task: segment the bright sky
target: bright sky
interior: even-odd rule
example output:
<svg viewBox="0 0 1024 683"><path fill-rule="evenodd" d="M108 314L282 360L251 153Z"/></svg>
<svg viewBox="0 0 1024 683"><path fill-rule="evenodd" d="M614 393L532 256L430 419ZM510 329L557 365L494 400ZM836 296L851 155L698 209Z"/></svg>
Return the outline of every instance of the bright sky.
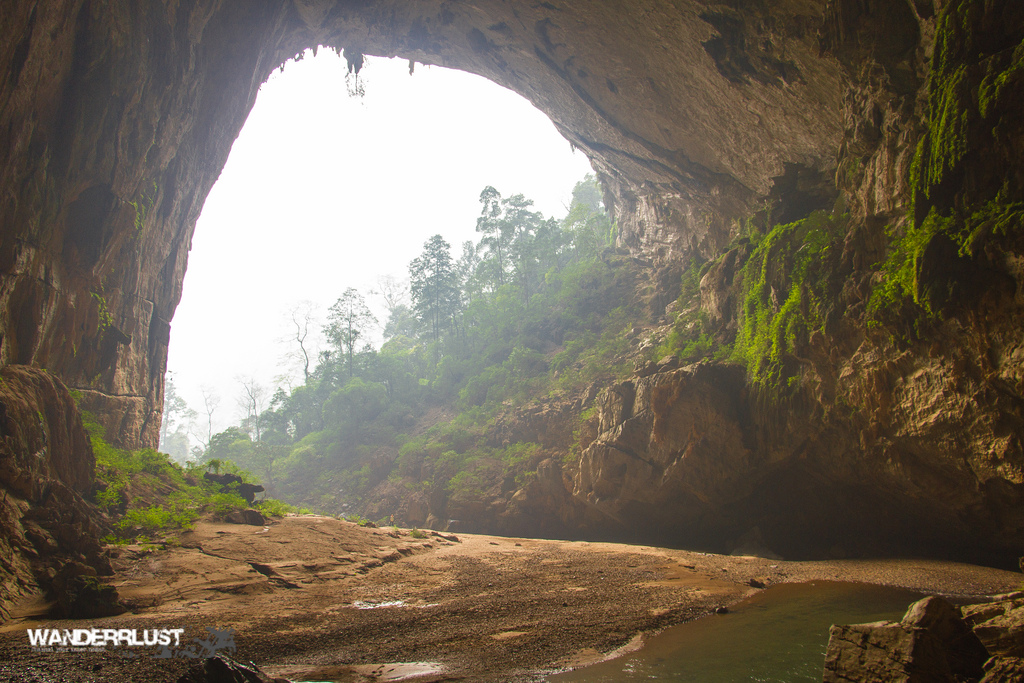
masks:
<svg viewBox="0 0 1024 683"><path fill-rule="evenodd" d="M451 243L457 259L463 240L475 240L480 190L491 184L504 196L523 192L545 216L564 217L574 184L591 170L586 155L572 150L547 117L520 96L478 76L419 64L411 77L406 61L369 58L361 73L365 94L362 98L347 95L345 61L328 49L277 70L265 84L197 223L181 301L172 322L168 366L180 396L202 413L201 386L207 386L222 398L215 419L218 430L238 421L236 402L240 377L252 377L274 390L283 374L297 379L302 370L283 359L295 345L285 341L292 329L289 313L301 300L313 301L323 322L328 308L348 286L361 291L384 325L379 298L369 294L381 274L406 279L408 265L431 235L439 233Z"/></svg>

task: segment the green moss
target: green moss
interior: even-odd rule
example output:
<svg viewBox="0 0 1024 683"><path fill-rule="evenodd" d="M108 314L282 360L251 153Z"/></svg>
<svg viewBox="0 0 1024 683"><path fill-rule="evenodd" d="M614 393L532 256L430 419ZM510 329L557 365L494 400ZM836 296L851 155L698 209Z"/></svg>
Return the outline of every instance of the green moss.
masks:
<svg viewBox="0 0 1024 683"><path fill-rule="evenodd" d="M836 246L846 221L817 211L807 218L793 223L777 226L762 238L742 270L744 298L740 328L736 341L733 358L745 364L753 381L768 388L779 389L791 379L784 367L785 357L806 342L811 332L824 324L821 304L827 285L827 269L824 263L829 251Z"/></svg>
<svg viewBox="0 0 1024 683"><path fill-rule="evenodd" d="M885 261L879 266L882 276L882 282L873 289L868 306L869 324L878 325L884 320L889 312L900 309L905 302L913 302L926 317L936 315L920 283L921 263L926 247L939 235L947 237L957 248L961 257L973 257L983 239L1007 235L1020 229L1024 222L1024 202L1007 203L998 197L983 205L965 218L958 216L942 216L934 207L919 225L909 223L900 229L892 228L887 232L890 242L888 254Z"/></svg>
<svg viewBox="0 0 1024 683"><path fill-rule="evenodd" d="M988 118L998 107L1011 85L1021 86L1024 81L1024 40L1013 52L1010 58L1009 63L1005 68L994 62L989 64L988 70L978 90L978 99L979 111L983 117Z"/></svg>
<svg viewBox="0 0 1024 683"><path fill-rule="evenodd" d="M99 332L102 333L113 324L113 319L108 309L106 299L102 293L93 291L89 293L97 308L99 323Z"/></svg>
<svg viewBox="0 0 1024 683"><path fill-rule="evenodd" d="M910 183L916 197L932 198L932 193L958 166L971 149L971 131L991 128L981 123L983 119L998 116L1000 105L1010 91L1018 89L1024 84L1024 41L1013 50L992 54L984 54L985 45L976 45L976 36L982 35L981 26L985 10L983 3L967 0L946 5L936 23L936 40L928 83L929 103L926 133L919 142L910 171ZM916 214L920 218L925 208L920 206Z"/></svg>
<svg viewBox="0 0 1024 683"><path fill-rule="evenodd" d="M954 169L968 151L967 132L971 124L971 97L967 86L966 67L961 66L951 73L939 75L933 73L930 97L929 131L919 143L911 171L914 186L926 196L930 196L931 190L941 182L946 174Z"/></svg>

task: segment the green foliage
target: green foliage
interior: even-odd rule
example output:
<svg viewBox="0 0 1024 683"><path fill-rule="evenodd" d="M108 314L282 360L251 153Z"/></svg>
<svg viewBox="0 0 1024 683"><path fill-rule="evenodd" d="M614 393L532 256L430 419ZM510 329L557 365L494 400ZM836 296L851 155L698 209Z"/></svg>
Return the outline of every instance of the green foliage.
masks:
<svg viewBox="0 0 1024 683"><path fill-rule="evenodd" d="M417 528L413 528L410 532L410 536L415 539L421 540L427 538L427 534Z"/></svg>
<svg viewBox="0 0 1024 683"><path fill-rule="evenodd" d="M108 308L106 299L102 292L91 291L90 295L97 308L97 313L99 321L99 332L102 333L113 324L113 318Z"/></svg>
<svg viewBox="0 0 1024 683"><path fill-rule="evenodd" d="M926 247L938 236L946 237L957 247L961 257L973 257L978 244L985 238L1003 236L1020 229L1024 221L1024 202L1005 203L999 197L983 205L965 218L958 215L943 216L933 207L919 226L909 222L900 229L891 228L888 232L890 243L886 259L880 266L883 281L873 289L868 308L872 323L877 325L885 319L887 312L897 310L906 301L913 302L924 316L936 315L920 281L921 263Z"/></svg>
<svg viewBox="0 0 1024 683"><path fill-rule="evenodd" d="M136 542L146 542L155 537L193 528L195 521L206 512L219 518L248 506L245 499L233 492L222 492L219 485L201 478L203 467L185 468L171 460L167 455L151 449L128 451L112 447L102 437L102 429L91 415L83 412L83 423L89 433L96 460L96 483L94 502L114 518L114 536L107 540L121 542L133 537ZM292 510L291 506L272 500L264 500L258 505L270 515L279 515ZM215 465L226 471L239 474L243 479L251 481L251 476L229 461L218 461Z"/></svg>
<svg viewBox="0 0 1024 683"><path fill-rule="evenodd" d="M244 498L236 493L224 492L214 492L209 494L208 499L208 505L215 517L221 518L225 517L232 512L246 509L248 506Z"/></svg>
<svg viewBox="0 0 1024 683"><path fill-rule="evenodd" d="M737 335L734 357L745 364L752 380L769 388L778 389L794 377L784 366L785 357L806 341L810 332L824 324L820 301L824 298L828 269L824 263L830 250L834 248L845 225L845 221L817 211L807 218L793 223L777 226L761 239L742 270L744 297L740 330Z"/></svg>
<svg viewBox="0 0 1024 683"><path fill-rule="evenodd" d="M934 200L915 208L915 215L919 221L938 196L948 196L951 192L941 184L959 165L973 147L972 131L990 130L1004 109L1004 101L1011 108L1016 107L1015 96L1024 89L1024 40L1011 49L989 52L997 46L978 43L977 36L985 33L981 30L987 11L983 4L972 0L958 0L946 4L936 20L935 43L928 83L929 95L927 129L919 143L911 169L910 184L915 193L915 203L920 204L922 199Z"/></svg>
<svg viewBox="0 0 1024 683"><path fill-rule="evenodd" d="M387 341L378 351L348 343L347 305L337 307L332 336L336 350L323 354L300 388L276 394L270 408L258 416L261 433L234 427L212 437L202 461L210 465L231 461L258 474L275 495L294 503L309 502L336 513L353 509L374 486L391 479L408 489L455 495L479 490L497 478L514 477L522 483L542 453L537 444L513 444L500 448L486 444L485 434L499 413L536 396L580 389L595 380L625 375L632 371L634 269L631 260L606 250L614 227L601 206L599 186L590 176L577 186L568 216L562 221L542 217L522 195L503 197L492 187L481 193L480 242L462 244L462 257L453 260L448 243L439 236L431 237L410 267L409 302L401 301L400 288L388 287ZM438 426L413 437L404 436L431 409L445 415ZM359 295L350 289L338 300L358 303Z"/></svg>
<svg viewBox="0 0 1024 683"><path fill-rule="evenodd" d="M268 499L255 502L254 508L261 512L264 516L271 517L283 517L287 514L292 513L299 513L299 508L275 499Z"/></svg>
<svg viewBox="0 0 1024 683"><path fill-rule="evenodd" d="M140 237L143 231L146 219L155 203L158 187L154 180L148 191L142 192L137 199L128 203L135 211L134 222L135 236Z"/></svg>

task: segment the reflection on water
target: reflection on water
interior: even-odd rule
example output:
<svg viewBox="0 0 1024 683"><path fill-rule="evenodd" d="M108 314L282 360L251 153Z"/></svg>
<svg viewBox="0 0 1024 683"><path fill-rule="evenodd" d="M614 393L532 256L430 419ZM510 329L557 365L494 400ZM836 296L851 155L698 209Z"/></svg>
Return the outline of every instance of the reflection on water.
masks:
<svg viewBox="0 0 1024 683"><path fill-rule="evenodd" d="M548 677L549 682L584 681L591 683L626 681L690 681L704 683L730 683L741 681L792 683L799 681L821 681L830 625L900 619L910 604L922 596L911 591L861 584L834 582L813 582L774 586L734 606L728 614L712 616L672 628L650 639L642 650L620 658L575 671Z"/></svg>

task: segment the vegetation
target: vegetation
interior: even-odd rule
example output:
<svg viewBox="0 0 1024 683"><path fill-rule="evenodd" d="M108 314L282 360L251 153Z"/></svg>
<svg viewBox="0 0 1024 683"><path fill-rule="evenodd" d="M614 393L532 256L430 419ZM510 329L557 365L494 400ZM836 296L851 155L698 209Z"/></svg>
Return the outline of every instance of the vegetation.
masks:
<svg viewBox="0 0 1024 683"><path fill-rule="evenodd" d="M478 495L496 475L528 477L530 460L541 456L537 444L488 445L486 433L502 410L535 397L579 390L599 377L622 376L632 371L628 333L634 324L629 305L634 293L634 265L607 247L615 229L600 204L600 190L592 176L577 185L568 215L562 221L543 217L522 194L505 197L489 186L480 194L479 241L464 243L457 258L440 234L427 239L420 255L410 263L407 298L393 282L387 285L389 315L384 325L385 341L378 350L362 342L375 322L361 294L350 287L332 308L325 334L329 346L306 373L306 381L289 392L277 390L264 411L252 410L243 424L212 436L200 462L231 461L255 474L278 495L332 512L347 513L371 487L387 480L414 490L441 491L453 497ZM418 425L425 412L444 405L453 418L426 430Z"/></svg>
<svg viewBox="0 0 1024 683"><path fill-rule="evenodd" d="M158 537L174 538L177 533L193 528L196 521L205 513L220 518L247 507L246 500L234 492L223 492L220 486L201 477L204 468L196 466L186 468L172 461L166 454L150 449L127 451L113 447L104 440L102 427L87 413L83 413L83 421L89 434L96 460L96 483L92 500L112 517L114 534L103 540L112 543L125 543L131 540L145 544ZM266 516L282 516L297 509L279 501L267 499L257 503L256 507Z"/></svg>
<svg viewBox="0 0 1024 683"><path fill-rule="evenodd" d="M734 357L743 362L754 380L776 388L796 378L794 371L786 366L786 356L793 357L799 347L807 343L810 333L824 325L823 303L827 296L827 277L830 272L828 253L837 247L846 227L846 219L821 212L815 212L805 219L788 224L776 226L758 242L742 271L744 290L741 327L737 336Z"/></svg>

